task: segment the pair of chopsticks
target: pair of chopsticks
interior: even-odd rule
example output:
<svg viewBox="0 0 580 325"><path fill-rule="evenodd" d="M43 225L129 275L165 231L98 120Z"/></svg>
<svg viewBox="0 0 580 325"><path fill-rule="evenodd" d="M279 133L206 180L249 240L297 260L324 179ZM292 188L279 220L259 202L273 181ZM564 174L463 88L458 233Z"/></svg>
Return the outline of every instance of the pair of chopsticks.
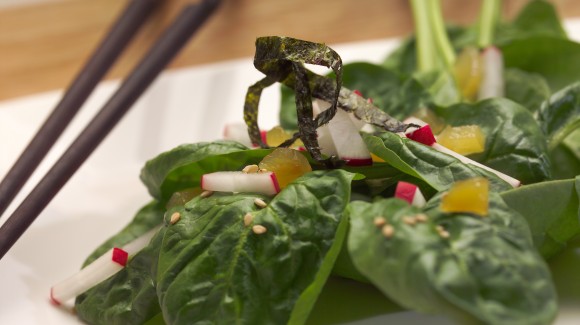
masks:
<svg viewBox="0 0 580 325"><path fill-rule="evenodd" d="M180 14L156 41L119 88L48 172L0 228L0 259L4 256L70 178L147 88L187 42L211 15L220 4L220 0L203 0L199 3L185 5ZM114 24L105 38L68 89L59 103L0 184L0 216L3 214L22 187L97 85L156 7L165 0L132 0L125 10Z"/></svg>

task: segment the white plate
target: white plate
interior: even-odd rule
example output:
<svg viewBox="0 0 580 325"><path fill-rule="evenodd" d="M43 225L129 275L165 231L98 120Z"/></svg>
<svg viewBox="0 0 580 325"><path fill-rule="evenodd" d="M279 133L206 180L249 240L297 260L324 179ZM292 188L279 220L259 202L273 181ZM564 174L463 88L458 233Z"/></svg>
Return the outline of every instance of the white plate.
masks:
<svg viewBox="0 0 580 325"><path fill-rule="evenodd" d="M139 207L150 199L139 179L139 172L144 162L161 152L182 143L219 139L225 122L242 121L242 107L247 87L263 76L253 68L252 58L168 72L161 76L61 191L0 263L0 324L80 324L75 317L51 305L48 299L49 287L77 271L85 257L98 245L125 225ZM61 96L61 92L52 92L0 103L0 175L4 175ZM27 193L46 171L118 86L118 82L102 83L21 193ZM378 41L334 46L345 62L361 60L379 62L396 46L397 41ZM260 120L262 127L268 128L276 125L279 95L276 87L265 91ZM407 312L360 321L359 325L387 321L395 324L412 322L447 324L445 319L428 317ZM563 310L557 324L577 324L580 320L580 312L571 308ZM566 24L573 38L579 39L580 21L573 21ZM0 222L4 222L17 205L13 204ZM20 202L24 196L19 195L14 202Z"/></svg>

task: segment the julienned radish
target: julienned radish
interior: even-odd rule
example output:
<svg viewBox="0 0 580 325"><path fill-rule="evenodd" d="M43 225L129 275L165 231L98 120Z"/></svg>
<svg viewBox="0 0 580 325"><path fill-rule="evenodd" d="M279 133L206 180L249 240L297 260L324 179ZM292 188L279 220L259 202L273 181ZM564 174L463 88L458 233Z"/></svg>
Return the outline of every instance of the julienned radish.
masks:
<svg viewBox="0 0 580 325"><path fill-rule="evenodd" d="M128 259L128 253L122 249L118 248L112 248L106 253L74 275L52 287L50 293L50 299L53 304L58 305L67 301L86 291L92 287L113 275L125 267Z"/></svg>
<svg viewBox="0 0 580 325"><path fill-rule="evenodd" d="M425 198L419 188L415 185L407 182L399 181L396 187L395 193L395 197L402 199L406 201L410 204L419 208L423 207L426 203Z"/></svg>
<svg viewBox="0 0 580 325"><path fill-rule="evenodd" d="M281 191L275 173L269 172L246 173L241 171L221 171L202 175L201 181L201 188L208 191L227 192L249 192L260 193L268 195L274 195Z"/></svg>
<svg viewBox="0 0 580 325"><path fill-rule="evenodd" d="M492 46L485 49L481 54L483 69L483 76L479 87L478 100L481 100L494 97L504 97L504 65L502 52L496 46Z"/></svg>
<svg viewBox="0 0 580 325"><path fill-rule="evenodd" d="M160 226L154 228L130 242L121 248L112 248L100 257L84 268L72 276L53 286L50 291L50 301L56 305L60 305L72 299L115 274L126 266L129 257L135 254L148 244L153 236L159 230Z"/></svg>
<svg viewBox="0 0 580 325"><path fill-rule="evenodd" d="M248 134L247 124L241 123L231 123L225 125L223 131L223 138L226 140L231 140L236 141L250 148L258 146L257 144L253 144ZM266 131L261 131L261 138L264 143L266 143Z"/></svg>
<svg viewBox="0 0 580 325"><path fill-rule="evenodd" d="M437 143L429 124L425 124L419 128L404 135L409 138L413 140L432 147L437 150L444 153L452 156L464 163L473 165L484 169L495 174L502 179L507 182L515 188L521 185L520 181L514 178L509 176L489 167L472 160L449 149ZM420 125L422 124L416 123Z"/></svg>
<svg viewBox="0 0 580 325"><path fill-rule="evenodd" d="M322 153L329 155L336 155L341 159L345 161L347 165L356 166L372 165L372 159L367 147L359 133L359 127L356 126L351 119L351 114L344 111L339 108L332 120L325 126L321 127L317 130ZM313 111L316 116L324 110L322 107L328 104L318 100L313 101Z"/></svg>

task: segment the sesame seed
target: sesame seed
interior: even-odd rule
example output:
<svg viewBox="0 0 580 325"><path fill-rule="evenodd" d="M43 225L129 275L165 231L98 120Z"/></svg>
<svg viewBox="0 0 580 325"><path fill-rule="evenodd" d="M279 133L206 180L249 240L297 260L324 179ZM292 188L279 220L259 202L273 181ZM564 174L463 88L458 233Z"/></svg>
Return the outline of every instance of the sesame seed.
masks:
<svg viewBox="0 0 580 325"><path fill-rule="evenodd" d="M444 231L440 231L439 234L441 238L446 239L450 237L450 233L448 231L442 230Z"/></svg>
<svg viewBox="0 0 580 325"><path fill-rule="evenodd" d="M253 215L249 212L245 214L243 218L243 222L245 226L248 226L252 223L253 219Z"/></svg>
<svg viewBox="0 0 580 325"><path fill-rule="evenodd" d="M436 228L438 232L446 231L444 230L446 229L442 226L441 225L437 225Z"/></svg>
<svg viewBox="0 0 580 325"><path fill-rule="evenodd" d="M261 208L265 208L267 206L266 202L265 202L261 199L257 198L254 200L254 204L259 207Z"/></svg>
<svg viewBox="0 0 580 325"><path fill-rule="evenodd" d="M421 222L427 222L428 220L428 216L425 214L420 213L415 216L416 221Z"/></svg>
<svg viewBox="0 0 580 325"><path fill-rule="evenodd" d="M205 190L207 191L203 191L200 195L201 198L206 198L212 195L213 193L213 191L211 191Z"/></svg>
<svg viewBox="0 0 580 325"><path fill-rule="evenodd" d="M377 227L381 227L385 225L387 221L386 220L385 218L381 216L378 216L374 218L374 225Z"/></svg>
<svg viewBox="0 0 580 325"><path fill-rule="evenodd" d="M242 172L247 173L255 173L259 171L259 169L258 165L254 165L256 164L252 165L247 165L247 166L243 168Z"/></svg>
<svg viewBox="0 0 580 325"><path fill-rule="evenodd" d="M175 212L171 215L170 220L170 224L172 224L172 225L176 223L180 220L181 214L179 212Z"/></svg>
<svg viewBox="0 0 580 325"><path fill-rule="evenodd" d="M261 225L256 225L252 227L252 231L256 234L261 235L259 234L263 234L267 232L267 228Z"/></svg>
<svg viewBox="0 0 580 325"><path fill-rule="evenodd" d="M415 217L407 216L402 218L403 222L408 225L414 225L418 222L417 221Z"/></svg>
<svg viewBox="0 0 580 325"><path fill-rule="evenodd" d="M383 226L381 231L382 231L383 236L387 238L391 238L394 234L394 227L391 225L388 224Z"/></svg>
<svg viewBox="0 0 580 325"><path fill-rule="evenodd" d="M260 173L264 173L269 171L266 169L259 169L258 172Z"/></svg>

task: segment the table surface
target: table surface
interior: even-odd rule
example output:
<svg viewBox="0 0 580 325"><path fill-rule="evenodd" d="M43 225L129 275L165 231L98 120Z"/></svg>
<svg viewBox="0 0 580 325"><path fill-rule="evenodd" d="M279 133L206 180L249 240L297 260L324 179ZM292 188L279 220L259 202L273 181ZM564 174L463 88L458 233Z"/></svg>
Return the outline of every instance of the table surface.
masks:
<svg viewBox="0 0 580 325"><path fill-rule="evenodd" d="M412 32L413 26L408 0L367 0L363 1L343 0L281 0L277 1L261 0L230 0L223 3L217 13L171 64L169 69L253 56L255 38L264 35L283 35L332 44L404 36ZM0 100L12 98L66 87L129 0L50 0L28 5L8 6L0 9ZM186 0L167 0L141 32L106 78L122 78L133 66L156 37L177 13ZM446 20L459 24L466 24L476 20L481 1L443 0L443 10ZM571 0L553 0L562 17L580 16L580 2ZM503 0L503 16L512 18L527 0Z"/></svg>

